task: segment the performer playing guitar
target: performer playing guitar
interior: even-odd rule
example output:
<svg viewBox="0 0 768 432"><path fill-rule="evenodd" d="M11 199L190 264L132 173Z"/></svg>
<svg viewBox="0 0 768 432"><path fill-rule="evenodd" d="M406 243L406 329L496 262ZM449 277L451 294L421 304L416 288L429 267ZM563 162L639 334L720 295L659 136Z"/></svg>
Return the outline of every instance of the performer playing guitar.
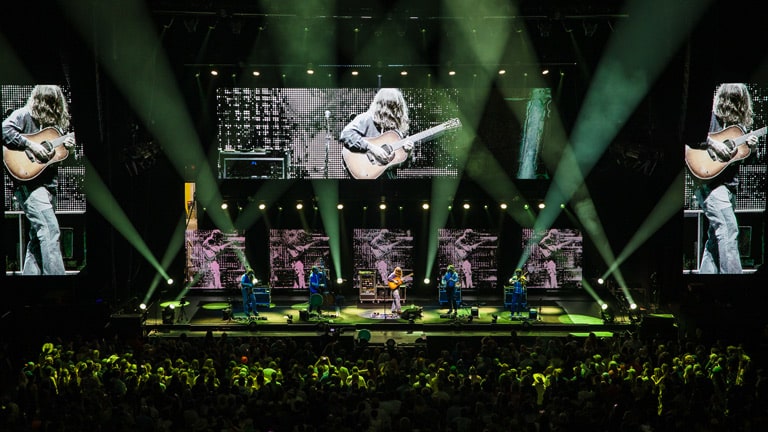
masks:
<svg viewBox="0 0 768 432"><path fill-rule="evenodd" d="M410 155L415 143L431 139L446 131L460 126L459 119L454 119L435 127L408 137L410 122L408 107L400 90L393 88L382 88L376 94L368 110L356 116L342 131L339 138L344 147L342 151L342 159L349 176L356 179L376 179L386 172L387 178L395 178L395 168L406 162Z"/></svg>
<svg viewBox="0 0 768 432"><path fill-rule="evenodd" d="M513 316L522 315L527 305L527 274L523 274L522 269L518 268L513 276L510 280L513 286L512 307L512 312Z"/></svg>
<svg viewBox="0 0 768 432"><path fill-rule="evenodd" d="M401 314L400 290L400 286L404 283L405 279L410 278L412 274L404 277L402 269L399 267L395 267L394 271L388 276L388 282L392 292L393 301L391 310L393 314Z"/></svg>

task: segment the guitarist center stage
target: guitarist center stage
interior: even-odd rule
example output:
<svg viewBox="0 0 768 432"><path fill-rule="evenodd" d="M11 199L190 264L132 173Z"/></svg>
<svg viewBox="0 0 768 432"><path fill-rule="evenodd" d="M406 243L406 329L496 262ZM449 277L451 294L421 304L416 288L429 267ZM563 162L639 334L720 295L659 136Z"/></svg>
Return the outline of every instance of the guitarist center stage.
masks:
<svg viewBox="0 0 768 432"><path fill-rule="evenodd" d="M513 332L523 335L548 335L552 336L585 335L598 332L609 334L619 331L631 330L642 316L652 311L641 310L632 316L620 313L612 314L609 320L602 314L595 300L582 291L565 293L529 292L526 312L514 315L501 294L483 297L464 294L457 314L447 315L447 306L438 300L438 296L420 297L411 293L407 301L402 302L401 314L391 313L391 298L372 302L359 302L355 293L344 296L325 296L320 313L308 313L309 297L296 292L271 297L268 304L262 303L257 307L258 316L244 316L240 289L223 292L199 294L189 293L184 302L169 300L151 304L143 314L123 312L112 316L112 326L115 332L138 332L149 337L177 337L183 334L189 337L202 337L209 333L236 336L314 337L327 335L358 337L360 332L400 332L410 335L454 336L509 335Z"/></svg>

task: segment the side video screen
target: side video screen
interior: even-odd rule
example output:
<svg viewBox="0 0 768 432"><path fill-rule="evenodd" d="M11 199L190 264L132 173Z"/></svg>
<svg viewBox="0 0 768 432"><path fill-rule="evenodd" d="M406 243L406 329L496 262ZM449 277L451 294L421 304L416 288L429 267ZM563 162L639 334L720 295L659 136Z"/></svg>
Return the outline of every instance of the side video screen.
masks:
<svg viewBox="0 0 768 432"><path fill-rule="evenodd" d="M768 88L750 83L722 83L713 91L711 116L701 120L701 140L684 145L686 169L684 220L683 272L687 274L720 274L739 275L755 272L764 262L766 190L766 124L768 112Z"/></svg>
<svg viewBox="0 0 768 432"><path fill-rule="evenodd" d="M72 116L73 96L69 87L49 84L35 85L0 85L0 103L3 113L2 131L3 151L4 208L3 241L6 275L78 275L86 265L85 230L86 197L84 191L85 169L83 155L83 143L77 140Z"/></svg>

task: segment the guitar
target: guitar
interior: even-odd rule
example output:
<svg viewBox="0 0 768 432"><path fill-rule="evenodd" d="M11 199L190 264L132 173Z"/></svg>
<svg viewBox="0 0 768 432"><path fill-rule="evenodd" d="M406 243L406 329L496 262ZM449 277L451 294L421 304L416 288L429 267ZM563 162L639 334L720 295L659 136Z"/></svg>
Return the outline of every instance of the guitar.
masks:
<svg viewBox="0 0 768 432"><path fill-rule="evenodd" d="M29 140L39 144L43 144L52 155L48 161L44 162L37 160L31 152L27 150L13 150L3 146L3 161L10 175L16 179L22 181L28 181L33 179L40 175L49 165L60 162L67 158L69 154L67 147L63 145L68 137L73 136L71 133L62 136L56 128L49 127L33 134L22 134Z"/></svg>
<svg viewBox="0 0 768 432"><path fill-rule="evenodd" d="M760 137L766 134L766 126L747 134L740 126L734 125L727 128L719 132L709 134L710 138L724 143L736 151L729 161L719 161L709 150L703 149L694 149L687 145L685 147L685 161L692 175L702 180L711 180L721 173L726 167L733 163L747 158L751 153L751 148L746 143L747 139L752 136Z"/></svg>
<svg viewBox="0 0 768 432"><path fill-rule="evenodd" d="M383 148L389 154L389 160L386 164L380 162L368 152L353 152L346 148L342 149L342 157L352 177L356 179L376 179L389 168L400 165L408 158L408 153L402 148L408 140L415 144L427 141L435 138L450 130L459 128L461 124L457 117L442 124L405 138L395 131L388 131L376 137L366 139L369 143Z"/></svg>
<svg viewBox="0 0 768 432"><path fill-rule="evenodd" d="M394 290L398 288L404 283L404 279L410 278L414 274L412 273L408 275L401 278L396 277L393 281L389 281L388 283L390 290Z"/></svg>

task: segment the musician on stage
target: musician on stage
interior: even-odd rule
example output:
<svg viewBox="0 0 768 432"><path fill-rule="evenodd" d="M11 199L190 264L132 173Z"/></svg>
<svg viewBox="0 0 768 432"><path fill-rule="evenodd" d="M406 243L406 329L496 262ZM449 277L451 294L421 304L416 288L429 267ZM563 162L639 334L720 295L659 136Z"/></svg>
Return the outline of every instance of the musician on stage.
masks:
<svg viewBox="0 0 768 432"><path fill-rule="evenodd" d="M391 313L400 315L401 311L401 307L400 286L404 283L404 279L403 272L401 267L395 267L393 272L388 276L387 280L390 285L393 300L391 308Z"/></svg>
<svg viewBox="0 0 768 432"><path fill-rule="evenodd" d="M739 180L739 164L735 163L728 166L714 178L707 181L695 181L694 194L708 222L709 226L699 273L709 273L738 274L743 273L738 246L738 236L739 230L735 209ZM745 84L737 83L727 83L719 86L715 93L709 129L709 135L705 143L701 145L702 149L706 149L712 157L723 162L730 161L737 151L736 147L732 147L712 137L730 126L739 126L746 133L751 128L753 121L753 112L751 96ZM745 141L749 147L754 148L758 141L757 136L752 135Z"/></svg>
<svg viewBox="0 0 768 432"><path fill-rule="evenodd" d="M14 200L22 209L29 223L29 238L22 270L23 275L65 275L65 269L60 246L60 230L55 211L57 198L58 169L55 163L49 165L34 178L23 181L19 180L12 175ZM56 153L55 149L49 147L47 141L37 142L29 137L49 127L56 128L58 133L66 137L62 143L69 150L74 144L74 138L64 135L69 127L70 119L68 104L61 87L53 85L38 85L33 88L26 105L12 112L2 123L3 145L10 150L23 151L40 163L49 162Z"/></svg>
<svg viewBox="0 0 768 432"><path fill-rule="evenodd" d="M312 266L311 273L309 279L309 285L310 299L309 303L308 312L311 313L313 309L312 301L312 297L316 294L322 297L326 292L326 285L324 273L319 270L318 266ZM316 305L316 310L318 314L322 315L322 309L321 311L322 302Z"/></svg>
<svg viewBox="0 0 768 432"><path fill-rule="evenodd" d="M455 294L456 287L459 280L459 276L453 264L447 266L446 272L442 278L441 285L445 288L449 309L447 314L458 313L458 307Z"/></svg>
<svg viewBox="0 0 768 432"><path fill-rule="evenodd" d="M409 125L410 121L408 111L408 107L400 90L393 88L382 88L376 94L368 110L355 116L340 133L340 140L344 147L352 152L363 153L367 154L371 163L380 166L385 166L395 159L395 152L389 152L380 145L370 142L368 138L375 138L389 131L394 131L401 139L408 136ZM413 142L407 140L402 147L408 159L413 148ZM387 178L396 178L395 168L390 167L386 172ZM350 167L345 163L345 168L349 174Z"/></svg>
<svg viewBox="0 0 768 432"><path fill-rule="evenodd" d="M248 317L253 315L258 316L258 313L256 309L256 300L253 291L255 280L255 274L251 268L247 268L245 273L241 277L240 282L243 304L243 311L245 316Z"/></svg>
<svg viewBox="0 0 768 432"><path fill-rule="evenodd" d="M523 274L522 269L518 268L510 280L513 287L512 304L512 316L524 315L524 310L527 305L527 277Z"/></svg>

